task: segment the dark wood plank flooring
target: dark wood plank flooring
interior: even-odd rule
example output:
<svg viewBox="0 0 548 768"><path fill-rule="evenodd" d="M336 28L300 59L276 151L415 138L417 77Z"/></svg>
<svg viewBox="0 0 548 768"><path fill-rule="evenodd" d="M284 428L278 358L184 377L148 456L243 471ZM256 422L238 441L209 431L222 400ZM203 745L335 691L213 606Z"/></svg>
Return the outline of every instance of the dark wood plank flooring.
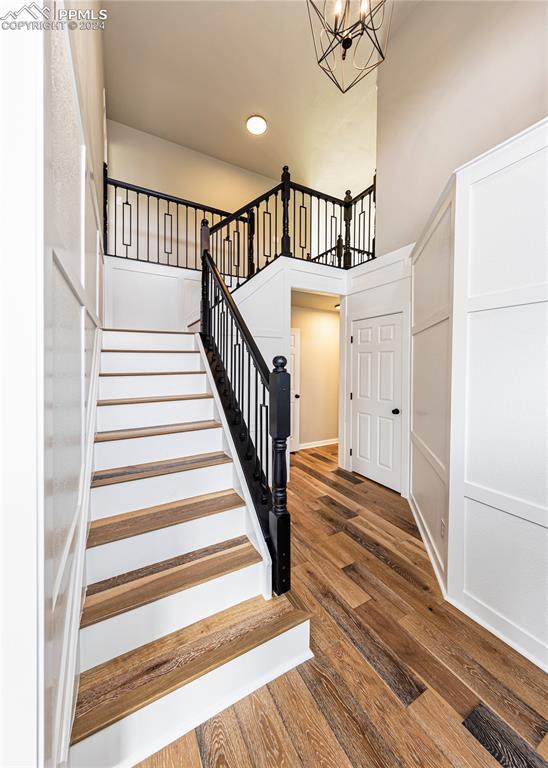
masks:
<svg viewBox="0 0 548 768"><path fill-rule="evenodd" d="M407 503L396 493L337 467L337 446L302 451L293 455L289 499L293 528L293 588L289 598L297 606L311 613L313 659L241 701L141 764L138 768L241 768L284 767L329 768L370 767L387 768L548 768L548 678L532 664L444 601Z"/></svg>

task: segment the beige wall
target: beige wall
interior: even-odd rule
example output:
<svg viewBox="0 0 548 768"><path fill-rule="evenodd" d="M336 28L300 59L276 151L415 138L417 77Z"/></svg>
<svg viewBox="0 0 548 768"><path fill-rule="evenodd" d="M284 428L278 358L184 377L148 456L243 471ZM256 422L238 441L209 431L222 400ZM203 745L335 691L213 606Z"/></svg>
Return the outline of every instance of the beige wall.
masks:
<svg viewBox="0 0 548 768"><path fill-rule="evenodd" d="M70 32L70 40L80 104L86 137L86 150L90 156L89 163L93 176L99 208L102 216L103 176L103 167L105 148L104 78L103 57L103 42L101 30L82 30L78 29ZM83 3L74 0L65 3L66 7L81 8ZM97 2L88 2L86 8L98 10L102 6Z"/></svg>
<svg viewBox="0 0 548 768"><path fill-rule="evenodd" d="M377 188L377 253L383 254L417 240L453 170L547 115L547 51L548 5L544 2L434 2L423 0L402 22L390 41L387 58L378 71Z"/></svg>
<svg viewBox="0 0 548 768"><path fill-rule="evenodd" d="M299 328L301 332L300 389L300 444L313 442L338 438L339 366L339 313L292 305L291 316L291 328Z"/></svg>
<svg viewBox="0 0 548 768"><path fill-rule="evenodd" d="M110 177L136 184L161 192L229 211L233 211L274 186L279 181L249 171L116 122L108 120L108 160Z"/></svg>

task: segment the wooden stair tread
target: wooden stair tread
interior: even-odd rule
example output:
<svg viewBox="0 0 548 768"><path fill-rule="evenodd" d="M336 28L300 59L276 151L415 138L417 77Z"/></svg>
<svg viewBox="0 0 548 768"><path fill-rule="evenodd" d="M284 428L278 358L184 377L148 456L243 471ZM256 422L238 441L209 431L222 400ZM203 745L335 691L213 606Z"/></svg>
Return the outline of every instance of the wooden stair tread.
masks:
<svg viewBox="0 0 548 768"><path fill-rule="evenodd" d="M199 354L199 350L184 350L162 349L143 349L113 348L105 348L101 350L104 353L140 353L171 354Z"/></svg>
<svg viewBox="0 0 548 768"><path fill-rule="evenodd" d="M267 602L261 597L256 597L168 635L89 670L81 675L71 742L75 743L200 677L307 620L310 614L294 608L285 597L275 598Z"/></svg>
<svg viewBox="0 0 548 768"><path fill-rule="evenodd" d="M92 521L89 533L86 547L90 548L185 522L241 507L245 503L239 495L232 489L216 492L116 515Z"/></svg>
<svg viewBox="0 0 548 768"><path fill-rule="evenodd" d="M94 473L91 484L91 488L113 484L180 472L214 466L232 462L231 458L222 451L217 451L208 453L199 454L178 458L122 467L100 470Z"/></svg>
<svg viewBox="0 0 548 768"><path fill-rule="evenodd" d="M181 591L260 562L262 558L245 535L191 552L89 585L87 589L81 623L82 628L155 601Z"/></svg>
<svg viewBox="0 0 548 768"><path fill-rule="evenodd" d="M99 373L99 377L112 377L143 376L169 376L192 375L205 375L205 371L197 370L193 371L155 371L151 372L147 371L131 372L103 372Z"/></svg>
<svg viewBox="0 0 548 768"><path fill-rule="evenodd" d="M159 330L135 329L103 328L103 332L133 333L152 333L159 334L182 335L196 335L192 332L186 332L170 330Z"/></svg>
<svg viewBox="0 0 548 768"><path fill-rule="evenodd" d="M127 398L114 399L98 400L97 406L102 406L125 405L132 404L153 403L179 401L197 400L204 399L211 399L212 395L209 393L203 392L205 393L198 393L182 395L155 396L149 397Z"/></svg>
<svg viewBox="0 0 548 768"><path fill-rule="evenodd" d="M96 433L95 442L103 442L145 437L197 431L210 429L221 428L221 423L214 420L202 420L204 421L174 423L176 424L161 425L146 427L106 431Z"/></svg>

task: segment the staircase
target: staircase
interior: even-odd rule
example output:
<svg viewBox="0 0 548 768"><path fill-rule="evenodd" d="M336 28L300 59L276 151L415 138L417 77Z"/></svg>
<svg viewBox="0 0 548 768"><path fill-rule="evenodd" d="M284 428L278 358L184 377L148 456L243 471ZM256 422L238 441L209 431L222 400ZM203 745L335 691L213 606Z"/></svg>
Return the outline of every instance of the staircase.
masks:
<svg viewBox="0 0 548 768"><path fill-rule="evenodd" d="M198 334L121 330L103 332L91 501L91 519L86 552L86 591L79 634L80 678L70 750L70 766L131 766L262 685L310 657L308 615L294 608L285 596L271 598L271 562L203 347Z"/></svg>

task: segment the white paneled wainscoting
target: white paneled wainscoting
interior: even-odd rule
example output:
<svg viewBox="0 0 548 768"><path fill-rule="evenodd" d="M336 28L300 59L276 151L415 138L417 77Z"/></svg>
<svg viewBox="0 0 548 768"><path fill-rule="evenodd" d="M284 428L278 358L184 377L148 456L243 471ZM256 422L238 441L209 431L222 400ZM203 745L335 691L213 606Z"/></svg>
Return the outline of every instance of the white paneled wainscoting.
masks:
<svg viewBox="0 0 548 768"><path fill-rule="evenodd" d="M412 253L412 384L410 502L446 599L544 669L548 668L548 247L548 121L543 121L457 170L447 186L436 209Z"/></svg>
<svg viewBox="0 0 548 768"><path fill-rule="evenodd" d="M548 180L548 120L542 121L456 172L455 213L450 482L448 599L540 666L548 670Z"/></svg>

